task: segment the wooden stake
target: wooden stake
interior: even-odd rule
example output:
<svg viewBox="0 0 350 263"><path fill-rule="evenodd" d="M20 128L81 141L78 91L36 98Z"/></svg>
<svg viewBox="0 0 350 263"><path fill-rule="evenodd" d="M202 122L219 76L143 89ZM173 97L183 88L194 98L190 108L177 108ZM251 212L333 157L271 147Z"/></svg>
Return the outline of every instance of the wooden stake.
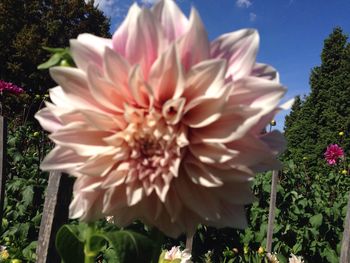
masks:
<svg viewBox="0 0 350 263"><path fill-rule="evenodd" d="M278 175L278 171L274 170L272 173L271 193L270 194L269 214L268 223L267 237L266 250L267 252L271 253L272 247L272 240L274 224L275 215L276 201L277 187Z"/></svg>
<svg viewBox="0 0 350 263"><path fill-rule="evenodd" d="M44 206L44 209L40 227L38 243L36 252L38 257L36 263L60 263L61 261L55 247L55 242L56 234L59 228L68 221L69 204L71 202L73 186L73 178L59 172L50 172L47 190Z"/></svg>

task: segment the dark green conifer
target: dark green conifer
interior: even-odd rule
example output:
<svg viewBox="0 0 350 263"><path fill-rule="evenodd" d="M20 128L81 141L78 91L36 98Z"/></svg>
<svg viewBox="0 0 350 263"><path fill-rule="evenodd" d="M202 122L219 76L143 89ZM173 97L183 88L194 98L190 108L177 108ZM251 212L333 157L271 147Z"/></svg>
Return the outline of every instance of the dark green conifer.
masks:
<svg viewBox="0 0 350 263"><path fill-rule="evenodd" d="M285 133L288 143L288 149L285 156L293 158L296 161L301 161L303 157L307 157L311 164L316 164L324 161L323 156L324 151L328 144L335 143L341 143L345 149L349 149L350 123L350 57L349 55L350 45L347 41L347 36L343 33L341 28L337 27L333 31L325 41L323 50L321 56L321 65L312 69L310 79L311 93L301 101L299 97L291 111L290 115L286 117ZM345 132L344 138L339 137L339 131Z"/></svg>

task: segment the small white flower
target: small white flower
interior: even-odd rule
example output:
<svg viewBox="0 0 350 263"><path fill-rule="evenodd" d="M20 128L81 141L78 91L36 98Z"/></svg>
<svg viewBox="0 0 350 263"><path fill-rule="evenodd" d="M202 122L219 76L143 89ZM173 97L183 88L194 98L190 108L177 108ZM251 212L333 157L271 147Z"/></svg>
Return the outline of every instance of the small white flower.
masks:
<svg viewBox="0 0 350 263"><path fill-rule="evenodd" d="M191 255L188 249L181 251L179 246L176 247L174 246L168 251L166 251L164 258L166 260L171 260L181 259L181 263L192 263L191 259Z"/></svg>

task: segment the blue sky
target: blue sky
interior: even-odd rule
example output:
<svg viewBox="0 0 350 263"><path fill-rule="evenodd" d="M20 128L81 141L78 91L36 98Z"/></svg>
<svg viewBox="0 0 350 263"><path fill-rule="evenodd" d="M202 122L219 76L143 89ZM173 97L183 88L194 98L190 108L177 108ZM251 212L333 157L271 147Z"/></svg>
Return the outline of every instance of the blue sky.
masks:
<svg viewBox="0 0 350 263"><path fill-rule="evenodd" d="M324 40L331 32L335 26L340 26L346 34L350 34L350 0L180 0L176 1L183 11L188 15L192 6L198 10L209 34L209 38L213 39L222 34L243 28L256 28L260 35L260 48L257 60L274 66L280 73L281 81L288 89L286 100L295 96L310 93L309 76L311 68L320 64L320 55ZM111 17L112 24L111 28L112 34L125 16L129 6L135 1L129 0L95 0L106 14ZM283 129L284 116L288 112L282 112L276 118L278 129ZM151 5L155 0L139 0L138 3L142 5Z"/></svg>

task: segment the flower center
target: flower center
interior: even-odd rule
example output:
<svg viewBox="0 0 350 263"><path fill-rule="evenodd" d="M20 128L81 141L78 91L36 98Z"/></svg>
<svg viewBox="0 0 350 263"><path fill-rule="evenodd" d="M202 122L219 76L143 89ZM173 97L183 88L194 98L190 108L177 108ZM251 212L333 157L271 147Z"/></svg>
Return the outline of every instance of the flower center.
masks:
<svg viewBox="0 0 350 263"><path fill-rule="evenodd" d="M123 131L121 131L118 137L123 140L123 149L129 154L121 163L128 162L128 167L126 182L133 184L140 182L148 196L155 188L158 195L164 198L168 189L169 184L173 177L177 177L178 168L180 161L182 144L180 143L179 136L185 137L181 131L181 124L172 125L166 122L161 113L155 110L149 112L135 109L129 112L124 118L130 123Z"/></svg>

